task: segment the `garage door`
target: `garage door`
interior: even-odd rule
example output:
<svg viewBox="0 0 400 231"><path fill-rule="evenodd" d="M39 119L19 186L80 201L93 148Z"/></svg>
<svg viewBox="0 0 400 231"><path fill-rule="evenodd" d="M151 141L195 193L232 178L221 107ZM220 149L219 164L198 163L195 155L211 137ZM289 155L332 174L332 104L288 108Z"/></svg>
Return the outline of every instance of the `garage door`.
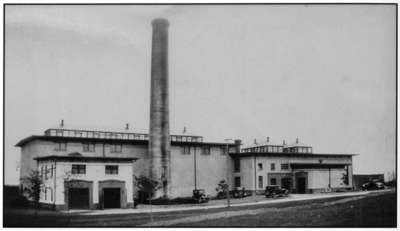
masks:
<svg viewBox="0 0 400 231"><path fill-rule="evenodd" d="M89 188L69 188L69 194L68 198L69 204L69 208L78 209L88 209L89 207Z"/></svg>
<svg viewBox="0 0 400 231"><path fill-rule="evenodd" d="M121 206L120 198L121 200L120 193L120 188L105 188L103 189L104 197L104 208L120 208Z"/></svg>

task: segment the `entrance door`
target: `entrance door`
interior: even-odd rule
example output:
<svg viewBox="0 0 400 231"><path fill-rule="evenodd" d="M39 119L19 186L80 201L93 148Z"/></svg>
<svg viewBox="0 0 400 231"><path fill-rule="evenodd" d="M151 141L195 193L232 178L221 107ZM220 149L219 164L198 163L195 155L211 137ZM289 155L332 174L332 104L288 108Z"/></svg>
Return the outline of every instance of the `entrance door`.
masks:
<svg viewBox="0 0 400 231"><path fill-rule="evenodd" d="M89 188L69 188L68 195L68 204L69 208L78 209L88 209L89 207Z"/></svg>
<svg viewBox="0 0 400 231"><path fill-rule="evenodd" d="M299 177L295 180L297 180L297 192L300 193L306 193L306 178L304 177Z"/></svg>
<svg viewBox="0 0 400 231"><path fill-rule="evenodd" d="M289 190L290 192L292 188L292 179L290 178L282 178L282 187Z"/></svg>
<svg viewBox="0 0 400 231"><path fill-rule="evenodd" d="M104 208L119 208L121 207L120 196L120 188L105 188L103 189L104 201Z"/></svg>

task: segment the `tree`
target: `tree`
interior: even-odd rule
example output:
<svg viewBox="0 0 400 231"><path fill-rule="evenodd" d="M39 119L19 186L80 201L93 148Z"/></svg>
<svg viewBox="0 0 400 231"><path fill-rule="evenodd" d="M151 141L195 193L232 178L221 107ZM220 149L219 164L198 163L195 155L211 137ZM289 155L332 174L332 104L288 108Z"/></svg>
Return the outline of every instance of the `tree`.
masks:
<svg viewBox="0 0 400 231"><path fill-rule="evenodd" d="M151 222L153 222L152 211L152 204L151 202L155 192L160 188L161 188L161 183L156 180L151 179L148 177L144 175L140 175L139 177L135 176L134 175L135 181L135 185L139 188L139 192L143 192L146 198L144 199L148 199L150 204L150 216Z"/></svg>
<svg viewBox="0 0 400 231"><path fill-rule="evenodd" d="M226 195L226 193L228 189L228 185L226 181L224 180L226 179L222 179L218 184L216 189L217 193L217 196L225 197Z"/></svg>
<svg viewBox="0 0 400 231"><path fill-rule="evenodd" d="M343 174L342 175L341 179L343 183L343 184L348 185L349 183L349 174L348 167L346 166Z"/></svg>
<svg viewBox="0 0 400 231"><path fill-rule="evenodd" d="M21 182L25 185L24 192L23 191L24 195L26 193L29 199L32 200L34 207L35 215L34 213L34 218L36 218L38 209L40 204L40 194L43 189L44 185L42 178L38 170L33 170L26 176L21 178Z"/></svg>

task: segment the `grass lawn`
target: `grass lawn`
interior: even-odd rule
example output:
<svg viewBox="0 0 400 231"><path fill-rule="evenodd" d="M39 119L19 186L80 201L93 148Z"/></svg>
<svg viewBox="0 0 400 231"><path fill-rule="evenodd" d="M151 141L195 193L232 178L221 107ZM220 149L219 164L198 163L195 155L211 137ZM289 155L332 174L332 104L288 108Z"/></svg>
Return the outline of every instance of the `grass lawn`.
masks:
<svg viewBox="0 0 400 231"><path fill-rule="evenodd" d="M277 227L281 226L288 227L296 227L300 226L313 227L396 227L396 220L397 216L396 211L396 193L371 196L357 200L349 200L343 203L335 203L335 201L322 203L320 202L292 206L275 210L265 210L265 212L255 215L247 215L230 217L218 219L211 219L198 222L189 222L181 224L177 224L177 226L206 226L210 227L221 226L233 226L242 227L240 226Z"/></svg>
<svg viewBox="0 0 400 231"><path fill-rule="evenodd" d="M342 227L396 227L396 192L375 193L363 196L330 198L307 201L297 201L272 204L249 205L238 207L211 209L204 209L185 211L154 213L152 223L148 213L132 214L119 214L85 216L77 214L66 215L68 214L45 210L40 210L37 217L33 216L33 210L27 209L10 209L4 208L3 218L5 227L88 227L119 227L156 226L160 227L169 226L176 227L180 226L195 227L216 227L220 226L239 227Z"/></svg>

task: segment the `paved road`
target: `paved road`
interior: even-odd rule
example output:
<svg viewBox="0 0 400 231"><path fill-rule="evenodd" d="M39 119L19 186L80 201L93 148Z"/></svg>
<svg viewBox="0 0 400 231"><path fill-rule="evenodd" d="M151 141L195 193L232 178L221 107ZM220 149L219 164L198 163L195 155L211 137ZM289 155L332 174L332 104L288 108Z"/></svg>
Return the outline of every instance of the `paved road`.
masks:
<svg viewBox="0 0 400 231"><path fill-rule="evenodd" d="M349 197L340 197L319 199L310 201L295 201L276 204L267 204L249 205L238 207L210 209L204 209L184 211L166 212L155 213L151 215L147 213L137 214L115 214L84 216L75 214L68 215L59 213L53 213L43 214L36 219L26 216L20 215L16 217L11 214L5 216L6 226L65 226L81 227L85 226L94 227L104 226L113 227L152 226L152 227L205 226L209 227L224 226L238 227L243 226L273 227L282 226L288 227L299 226L306 226L367 227L373 226L378 227L391 227L396 225L396 195L394 191L389 192L378 192L370 194L360 195Z"/></svg>

